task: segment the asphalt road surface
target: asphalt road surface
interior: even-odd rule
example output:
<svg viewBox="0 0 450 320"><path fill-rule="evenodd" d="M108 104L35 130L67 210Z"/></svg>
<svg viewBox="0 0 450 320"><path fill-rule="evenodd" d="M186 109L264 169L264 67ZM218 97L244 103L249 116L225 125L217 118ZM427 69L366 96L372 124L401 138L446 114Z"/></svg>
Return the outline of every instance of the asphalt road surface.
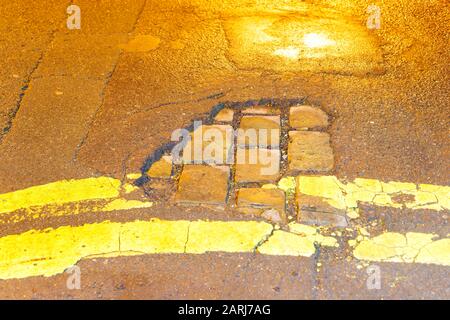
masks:
<svg viewBox="0 0 450 320"><path fill-rule="evenodd" d="M450 251L448 218L450 193L449 140L449 3L443 0L384 1L348 0L273 1L269 0L186 0L170 1L142 0L12 1L0 0L0 253L0 298L15 299L221 299L450 299ZM170 201L178 182L151 181L138 187L134 185L150 155L170 141L173 132L209 115L217 105L244 105L250 101L298 101L321 108L329 117L328 131L335 158L331 175L348 186L356 179L373 179L376 183L401 182L413 184L416 206L403 206L374 199L358 202L359 217L345 228L318 229L320 234L336 240L336 245L328 246L314 234L306 234L308 250L266 249L258 241L247 248L233 242L226 226L218 228L207 242L190 242L200 251L189 250L189 238L180 252L173 248L178 231L170 229L178 221L203 221L207 223L237 221L266 223L273 235L287 226L267 223L264 219L206 206L179 206ZM151 239L159 242L152 250L135 239L130 241L130 254L120 253L125 240L119 237L119 254L97 249L117 225L128 228L128 223L156 219L168 222L169 228ZM377 247L376 255L363 255L352 246L352 240ZM79 8L80 28L69 29L75 11L66 11L72 3ZM382 248L398 248L396 241L406 241L399 253L382 255ZM93 250L71 252L76 240ZM139 233L149 226L131 225L130 232ZM79 287L68 285L74 275L79 272ZM423 199L430 191L440 206ZM202 187L219 183L211 178ZM102 200L118 199L107 207ZM77 186L65 182L82 181ZM98 180L108 176L107 184Z"/></svg>

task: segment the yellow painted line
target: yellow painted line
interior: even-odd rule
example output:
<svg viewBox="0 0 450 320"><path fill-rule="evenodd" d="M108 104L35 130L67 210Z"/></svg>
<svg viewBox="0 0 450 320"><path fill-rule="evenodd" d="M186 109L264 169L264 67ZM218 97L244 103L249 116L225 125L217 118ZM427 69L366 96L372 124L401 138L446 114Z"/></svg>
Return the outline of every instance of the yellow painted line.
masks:
<svg viewBox="0 0 450 320"><path fill-rule="evenodd" d="M410 232L405 234L391 232L387 232L372 238L364 237L362 241L356 241L352 244L355 246L353 253L354 257L361 260L382 262L417 263L434 264L446 266L450 266L450 238L446 238L438 239L437 235L431 234Z"/></svg>
<svg viewBox="0 0 450 320"><path fill-rule="evenodd" d="M153 206L153 202L148 202L136 200L129 200L121 198L120 198L112 200L105 205L100 208L99 211L107 212L112 211L123 210L127 210L141 208L148 208Z"/></svg>
<svg viewBox="0 0 450 320"><path fill-rule="evenodd" d="M140 173L130 173L126 175L127 179L135 180L141 177L143 175Z"/></svg>
<svg viewBox="0 0 450 320"><path fill-rule="evenodd" d="M92 178L73 180L63 180L43 185L35 186L29 188L0 195L0 213L5 213L37 206L43 206L53 204L64 204L74 202L89 200L114 198L119 196L120 188L121 184L120 180L107 177L100 177L96 178Z"/></svg>
<svg viewBox="0 0 450 320"><path fill-rule="evenodd" d="M65 226L56 229L36 230L0 238L0 279L19 278L40 275L50 276L62 272L81 259L99 256L119 256L136 254L175 253L201 254L208 252L258 252L262 254L311 257L315 252L317 245L332 247L337 246L337 238L321 235L320 229L294 223L290 224L287 230L277 230L269 223L253 221L167 221L155 219L149 221L137 221L125 223L106 222L75 227ZM280 188L290 196L297 192L321 197L332 206L352 212L360 202L389 207L400 207L404 205L410 209L449 210L450 187L433 185L398 182L383 182L372 179L356 179L352 182L343 183L333 176L300 176L283 178L277 185L265 185L269 188ZM112 178L100 177L84 179L60 181L0 195L0 213L20 212L18 219L23 219L23 210L38 216L43 212L48 216L68 215L84 212L127 210L135 208L146 208L152 206L151 202L124 199L120 195L133 192L137 187ZM390 232L371 238L368 233L361 229L358 238L352 240L353 256L359 260L416 263L427 263L450 266L450 238L439 239L433 234L408 233L404 234ZM407 195L413 196L406 204L399 204L394 201L394 196Z"/></svg>
<svg viewBox="0 0 450 320"><path fill-rule="evenodd" d="M173 221L153 219L149 221L138 221L119 223L107 221L75 227L65 226L54 229L32 230L21 234L11 235L0 238L0 279L23 278L34 276L51 276L62 272L82 259L150 254L203 254L209 252L249 253L255 252L266 255L311 257L316 251L316 246L338 247L337 238L320 234L320 229L295 223L289 224L287 231L275 229L270 223L255 221L191 221L183 220ZM415 233L400 234L396 233L387 233L370 239L369 234L358 240L354 240L354 257L364 261L375 261L435 264L450 266L450 238L436 239L435 235Z"/></svg>
<svg viewBox="0 0 450 320"><path fill-rule="evenodd" d="M338 209L347 210L348 214L351 218L357 218L358 201L373 205L387 207L400 208L405 207L413 210L422 209L427 209L439 211L450 209L450 187L445 186L399 182L384 182L374 179L367 179L357 178L353 182L343 183L334 176L297 176L295 182L296 192L313 196L321 197L330 205ZM411 198L403 203L396 202L395 199L400 196L408 196Z"/></svg>
<svg viewBox="0 0 450 320"><path fill-rule="evenodd" d="M105 256L123 256L141 254L153 254L162 253L169 254L178 253L201 254L208 252L220 252L243 253L258 252L271 255L310 256L315 252L314 242L327 246L337 246L336 240L330 237L322 237L315 228L293 224L291 232L277 230L269 223L254 221L189 221L183 220L173 221L154 219L149 221L137 221L125 223L105 222L85 225L76 227L65 226L54 229L34 230L15 235L10 235L0 238L0 279L21 278L40 275L51 276L62 272L67 268L77 263L80 259ZM286 239L291 242L286 246Z"/></svg>
<svg viewBox="0 0 450 320"><path fill-rule="evenodd" d="M296 177L286 177L280 180L278 185L265 185L264 188L280 188L290 196L296 192L324 198L325 201L335 208L347 210L348 214L352 219L357 217L358 202L364 202L370 204L398 208L425 209L438 210L450 209L450 187L436 185L399 182L384 182L373 179L364 179L360 178L348 183L341 182L334 176L300 176ZM45 216L57 216L75 214L79 212L121 210L150 207L152 203L133 200L126 200L121 198L121 194L130 194L139 188L129 183L122 184L120 180L108 177L97 177L74 180L64 180L7 193L0 195L0 213L9 213L20 210L28 210L32 218L41 216L40 211L45 211ZM395 202L395 196L408 195L413 199L402 204ZM127 175L127 179L133 179L141 175L133 173ZM26 218L21 212L14 221L20 221ZM77 204L78 208L66 208L72 204ZM99 204L97 200L105 201ZM82 209L80 205L85 205Z"/></svg>
<svg viewBox="0 0 450 320"><path fill-rule="evenodd" d="M6 219L7 223L18 223L30 219L36 219L40 218L43 219L51 217L72 216L83 214L88 214L102 212L108 212L120 210L127 210L152 207L154 203L149 201L129 200L121 198L114 199L110 199L105 201L85 201L73 203L69 203L64 205L54 205L42 207L33 207L22 210L9 213Z"/></svg>
<svg viewBox="0 0 450 320"><path fill-rule="evenodd" d="M128 194L133 192L139 188L129 183L122 183L120 180L108 177L91 178L74 180L64 180L43 185L36 186L0 195L0 214L8 214L8 221L16 223L30 218L40 218L73 215L84 213L101 212L106 212L118 210L127 210L139 208L147 208L152 206L153 202L134 200L128 200L119 196L122 194Z"/></svg>

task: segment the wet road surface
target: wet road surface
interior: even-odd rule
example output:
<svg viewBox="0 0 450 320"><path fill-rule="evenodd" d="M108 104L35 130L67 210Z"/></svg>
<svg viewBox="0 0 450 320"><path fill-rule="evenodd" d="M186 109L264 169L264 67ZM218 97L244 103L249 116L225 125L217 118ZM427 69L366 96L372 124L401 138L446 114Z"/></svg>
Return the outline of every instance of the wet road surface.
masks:
<svg viewBox="0 0 450 320"><path fill-rule="evenodd" d="M445 1L385 1L381 7L381 28L372 30L366 27L368 1L245 1L185 1L163 3L146 1L77 1L82 16L81 30L67 30L66 23L68 1L35 1L31 9L26 1L0 3L0 103L0 190L2 194L62 180L106 176L124 181L127 174L139 173L147 157L169 140L172 132L209 113L218 103L268 99L304 99L309 104L320 106L330 117L329 131L335 158L333 174L344 182L360 178L449 186L448 99L448 32L449 8ZM0 281L1 298L291 298L449 298L448 266L431 264L376 262L381 271L381 290L367 289L368 265L349 257L347 240L344 236L338 249L322 248L310 257L268 256L257 253L207 253L199 255L167 254L82 260L78 265L82 272L82 290L69 290L66 286L67 274ZM49 208L35 209L36 217L17 211L18 221L3 219L1 237L49 227L78 226L107 220L121 222L159 218L171 220L190 219L245 220L249 218L232 213L200 208L157 206L151 208L119 209L105 213L92 210L92 204L81 204L87 208L82 215L70 206L65 215L53 216ZM418 232L448 237L448 210L390 208L367 205L360 208L362 217L373 217L379 223L371 232L372 237L387 232ZM135 198L143 202L149 196L140 188Z"/></svg>

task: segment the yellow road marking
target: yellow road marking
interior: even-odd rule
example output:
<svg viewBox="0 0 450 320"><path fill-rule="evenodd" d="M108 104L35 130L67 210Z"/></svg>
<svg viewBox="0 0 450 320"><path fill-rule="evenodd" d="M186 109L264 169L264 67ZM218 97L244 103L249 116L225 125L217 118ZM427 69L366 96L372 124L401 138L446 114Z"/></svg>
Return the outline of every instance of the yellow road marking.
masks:
<svg viewBox="0 0 450 320"><path fill-rule="evenodd" d="M6 213L21 209L29 208L35 206L43 206L53 204L64 204L74 202L89 200L114 198L119 196L120 188L121 184L120 180L107 177L100 177L96 178L91 178L75 180L63 180L43 185L35 186L29 188L0 195L0 213Z"/></svg>
<svg viewBox="0 0 450 320"><path fill-rule="evenodd" d="M318 231L318 229L308 226L295 223L291 223L289 226L289 232L281 230L275 230L270 238L262 244L258 250L261 254L275 255L300 256L311 257L316 251L316 244L331 247L339 247L336 238L321 235Z"/></svg>
<svg viewBox="0 0 450 320"><path fill-rule="evenodd" d="M126 175L127 179L135 180L141 177L143 175L140 173L130 173Z"/></svg>
<svg viewBox="0 0 450 320"><path fill-rule="evenodd" d="M353 253L354 257L361 260L372 261L415 263L423 263L450 266L450 238L436 239L438 235L430 234L409 232L404 235L399 233L387 232L372 238L365 238L354 246L356 246Z"/></svg>
<svg viewBox="0 0 450 320"><path fill-rule="evenodd" d="M134 200L129 200L121 198L117 198L104 201L85 201L73 203L69 203L64 205L53 205L42 207L31 207L20 211L16 211L8 214L6 218L7 223L16 223L24 221L28 219L35 219L39 218L43 219L51 217L69 216L73 216L81 214L90 214L100 212L109 212L119 210L128 210L142 208L148 208L153 206L153 202Z"/></svg>
<svg viewBox="0 0 450 320"><path fill-rule="evenodd" d="M121 256L141 254L170 253L181 253L200 254L208 252L230 252L234 253L257 252L274 255L311 256L315 251L314 242L323 243L323 245L336 246L336 240L330 237L322 237L310 227L304 226L305 231L310 228L310 232L304 233L301 227L293 228L293 232L279 231L274 231L274 227L269 223L254 221L232 221L228 222L214 221L173 221L155 219L148 221L137 221L125 223L105 222L85 225L76 227L66 226L38 231L34 230L15 235L10 235L0 238L0 279L21 278L40 275L51 276L62 272L82 259L103 256ZM286 248L286 239L293 242Z"/></svg>
<svg viewBox="0 0 450 320"><path fill-rule="evenodd" d="M130 200L119 198L107 203L106 205L101 208L101 211L105 211L106 212L110 211L123 210L127 210L139 208L148 208L152 206L154 204L151 202L145 202L137 200Z"/></svg>
<svg viewBox="0 0 450 320"><path fill-rule="evenodd" d="M125 223L104 222L76 227L64 226L56 229L36 230L0 238L0 279L19 278L40 275L50 276L61 272L83 258L102 256L118 256L138 254L171 253L183 253L200 254L208 252L258 252L262 254L311 257L314 253L317 245L333 247L338 245L335 237L322 235L319 228L291 223L286 230L277 230L269 223L253 221L166 221L155 219L149 221L137 221ZM122 210L151 207L152 202L122 199L120 194L127 194L136 190L133 185L109 177L99 177L76 180L65 180L0 195L0 213L17 213L19 220L24 218L23 213L31 213L32 217L66 215L87 212ZM265 187L282 189L289 195L299 192L324 198L330 205L350 212L357 207L359 201L382 206L398 207L405 205L409 208L438 210L449 209L450 188L445 186L396 182L382 182L372 179L357 179L353 182L343 183L333 176L300 176L283 178L277 185L266 185ZM364 230L359 227L359 236L349 242L354 247L353 256L359 260L416 263L427 263L450 266L450 238L437 239L435 234L411 233L404 234L387 232L373 238ZM405 204L398 204L392 198L398 195L414 196Z"/></svg>
<svg viewBox="0 0 450 320"><path fill-rule="evenodd" d="M327 203L336 208L347 210L351 218L356 218L355 213L358 207L358 202L362 202L373 205L397 208L401 208L404 206L411 209L429 209L438 211L450 209L450 187L446 186L419 184L396 182L384 182L374 179L367 179L357 178L352 182L344 183L340 181L334 176L297 176L296 183L297 192L308 195L322 197ZM405 203L396 203L395 198L399 196L410 196L412 199L405 201Z"/></svg>
<svg viewBox="0 0 450 320"><path fill-rule="evenodd" d="M228 222L214 221L196 221L191 223L189 230L189 237L186 249L186 253L202 253L219 251L224 252L252 252L257 246L260 241L269 236L273 229L272 225L264 222L246 221L232 221Z"/></svg>
<svg viewBox="0 0 450 320"><path fill-rule="evenodd" d="M357 218L358 201L374 205L398 208L405 206L412 209L429 209L438 211L450 208L450 187L437 185L396 182L383 182L373 179L357 179L353 182L343 183L333 176L300 176L296 177L286 177L280 180L278 185L266 185L265 188L280 188L289 195L293 195L295 191L303 194L321 197L333 207L346 210L351 218ZM40 217L40 211L45 211L45 216L55 216L68 215L80 212L121 210L150 207L152 203L133 200L127 200L120 198L120 194L130 194L138 188L130 183L122 184L120 180L108 177L98 177L75 180L64 180L37 186L0 195L0 213L9 213L20 210L29 210L31 218ZM395 202L395 196L410 195L412 199L402 204ZM13 221L19 222L25 218L21 212ZM78 208L68 208L64 206L77 203ZM140 174L128 174L128 179L135 178ZM99 204L97 200L105 201Z"/></svg>
<svg viewBox="0 0 450 320"><path fill-rule="evenodd" d="M9 214L8 218L10 222L19 222L29 218L37 218L57 216L73 215L83 213L102 212L106 212L118 210L126 210L138 208L147 208L152 206L153 202L134 200L128 200L120 197L120 193L129 194L139 188L129 183L122 183L120 180L108 177L99 177L97 178L92 178L73 180L64 180L43 185L36 186L0 195L0 214Z"/></svg>
<svg viewBox="0 0 450 320"><path fill-rule="evenodd" d="M149 254L201 254L209 252L251 253L256 252L269 255L310 257L316 252L316 245L338 247L337 238L320 234L320 229L295 223L289 225L288 231L276 230L270 223L254 221L189 221L183 220L173 221L154 219L149 221L136 221L124 223L109 222L95 223L76 227L66 226L38 231L34 230L20 234L10 235L0 238L0 279L23 278L33 276L51 276L62 272L82 259ZM438 265L450 266L450 239L435 239L435 235L409 233L405 235L394 233L387 233L373 238L365 237L355 242L354 257L364 261L378 261L439 264Z"/></svg>

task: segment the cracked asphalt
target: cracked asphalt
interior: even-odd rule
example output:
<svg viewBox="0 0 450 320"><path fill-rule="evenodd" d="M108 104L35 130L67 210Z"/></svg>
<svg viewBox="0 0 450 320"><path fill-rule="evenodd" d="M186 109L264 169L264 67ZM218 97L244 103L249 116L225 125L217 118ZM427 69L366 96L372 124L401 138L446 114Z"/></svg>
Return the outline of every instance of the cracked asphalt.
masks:
<svg viewBox="0 0 450 320"><path fill-rule="evenodd" d="M450 8L445 0L384 1L375 3L381 8L381 28L367 30L369 0L260 1L256 0L185 0L162 2L154 0L48 1L1 1L0 6L0 194L63 180L108 176L124 182L129 174L139 173L149 155L169 141L173 130L191 125L193 120L204 117L218 104L264 99L305 99L310 104L319 106L331 116L329 131L335 158L334 174L344 182L360 178L449 186L449 32ZM364 265L349 255L353 229L338 239L339 248L320 247L311 257L264 255L253 252L189 254L169 253L83 259L77 263L82 273L82 290L71 290L66 287L67 273L0 281L0 297L10 299L132 299L450 299L448 265L378 261ZM30 220L20 211L11 219L2 213L0 235L4 236L62 226L80 226L108 220L122 223L152 217L170 220L190 219L251 220L225 211L154 204L152 208L82 213L69 206L63 215L53 215L51 206ZM385 233L425 233L449 237L448 210L398 208L361 204L359 208L366 224L377 223L368 230L375 236ZM66 9L72 2L81 8L81 30L68 30ZM381 269L381 289L367 289L368 265L375 265ZM323 50L303 41L305 36L322 32L328 34ZM148 196L148 190L139 190L139 195Z"/></svg>

